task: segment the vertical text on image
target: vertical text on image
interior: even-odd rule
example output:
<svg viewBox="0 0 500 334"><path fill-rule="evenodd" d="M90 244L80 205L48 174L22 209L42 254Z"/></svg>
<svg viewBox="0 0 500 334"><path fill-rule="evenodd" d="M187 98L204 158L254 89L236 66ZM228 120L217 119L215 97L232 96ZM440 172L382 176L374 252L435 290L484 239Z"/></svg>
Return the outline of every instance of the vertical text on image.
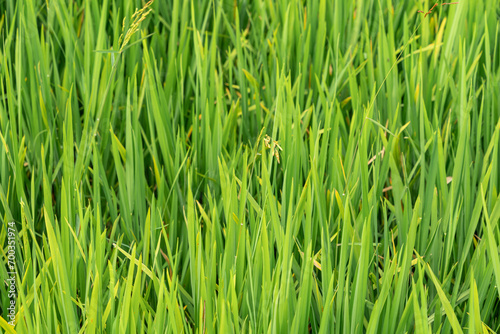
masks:
<svg viewBox="0 0 500 334"><path fill-rule="evenodd" d="M11 326L15 326L15 314L17 294L16 283L16 278L17 274L16 267L16 237L15 222L8 222L7 235L7 262L8 272L7 270L8 277L7 281L8 289L8 297L10 301L7 309L8 313L7 314L8 322Z"/></svg>

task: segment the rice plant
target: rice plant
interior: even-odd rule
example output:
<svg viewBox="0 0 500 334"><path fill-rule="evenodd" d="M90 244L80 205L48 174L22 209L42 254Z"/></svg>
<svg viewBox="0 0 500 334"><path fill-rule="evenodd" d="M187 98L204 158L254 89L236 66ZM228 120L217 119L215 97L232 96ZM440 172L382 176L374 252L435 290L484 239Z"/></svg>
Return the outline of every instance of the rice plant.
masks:
<svg viewBox="0 0 500 334"><path fill-rule="evenodd" d="M9 0L0 2L0 255L0 333L491 333L500 332L500 2L496 0L462 0L451 3L422 0L185 0L72 0Z"/></svg>

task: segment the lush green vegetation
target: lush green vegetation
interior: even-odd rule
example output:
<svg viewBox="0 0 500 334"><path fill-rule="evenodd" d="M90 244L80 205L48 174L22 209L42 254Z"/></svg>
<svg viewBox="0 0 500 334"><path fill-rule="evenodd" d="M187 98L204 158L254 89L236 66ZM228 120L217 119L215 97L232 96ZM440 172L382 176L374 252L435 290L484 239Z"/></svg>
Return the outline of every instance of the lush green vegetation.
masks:
<svg viewBox="0 0 500 334"><path fill-rule="evenodd" d="M214 0L167 1L87 0L9 0L0 2L0 93L0 184L1 306L0 331L24 333L248 332L293 333L485 333L500 330L500 150L500 4L498 0L460 0L459 4L438 5L427 15L433 1L348 0L262 0L248 1ZM10 255L16 266L16 327L8 325ZM8 246L15 239L15 252Z"/></svg>

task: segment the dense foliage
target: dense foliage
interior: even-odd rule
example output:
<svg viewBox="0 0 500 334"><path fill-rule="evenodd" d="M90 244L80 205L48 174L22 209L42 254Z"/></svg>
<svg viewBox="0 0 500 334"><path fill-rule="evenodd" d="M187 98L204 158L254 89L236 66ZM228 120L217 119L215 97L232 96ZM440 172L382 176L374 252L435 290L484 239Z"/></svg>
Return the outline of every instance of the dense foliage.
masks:
<svg viewBox="0 0 500 334"><path fill-rule="evenodd" d="M0 134L1 296L0 331L26 333L246 332L295 333L485 333L500 330L500 151L500 2L496 0L467 0L436 6L427 0L274 0L158 0L148 3L141 0L8 0L0 2ZM9 263L16 263L16 326L9 325L10 281Z"/></svg>

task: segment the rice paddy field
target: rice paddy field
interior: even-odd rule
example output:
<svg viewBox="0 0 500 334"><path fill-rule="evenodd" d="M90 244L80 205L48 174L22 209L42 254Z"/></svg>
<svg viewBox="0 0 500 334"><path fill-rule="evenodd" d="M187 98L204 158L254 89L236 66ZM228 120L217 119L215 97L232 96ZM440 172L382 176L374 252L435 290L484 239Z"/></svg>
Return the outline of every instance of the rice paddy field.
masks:
<svg viewBox="0 0 500 334"><path fill-rule="evenodd" d="M147 2L140 0L0 0L0 333L491 333L500 332L500 2L496 0L461 0L451 3L422 0L159 0Z"/></svg>

